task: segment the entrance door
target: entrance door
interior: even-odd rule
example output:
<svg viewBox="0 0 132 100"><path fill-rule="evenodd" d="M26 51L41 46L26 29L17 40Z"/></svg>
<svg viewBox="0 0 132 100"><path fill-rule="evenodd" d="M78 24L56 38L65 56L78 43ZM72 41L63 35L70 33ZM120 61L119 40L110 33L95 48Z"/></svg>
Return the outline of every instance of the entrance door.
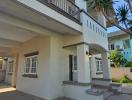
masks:
<svg viewBox="0 0 132 100"><path fill-rule="evenodd" d="M77 63L77 56L71 55L69 55L69 80L73 81L77 81L78 74Z"/></svg>

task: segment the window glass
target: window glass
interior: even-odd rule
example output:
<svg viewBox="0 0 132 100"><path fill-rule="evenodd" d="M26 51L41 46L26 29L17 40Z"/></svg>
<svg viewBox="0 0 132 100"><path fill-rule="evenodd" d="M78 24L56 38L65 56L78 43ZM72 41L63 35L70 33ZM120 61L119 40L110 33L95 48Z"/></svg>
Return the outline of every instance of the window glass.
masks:
<svg viewBox="0 0 132 100"><path fill-rule="evenodd" d="M96 59L96 63L97 73L99 71L103 71L103 69L102 60L100 59Z"/></svg>
<svg viewBox="0 0 132 100"><path fill-rule="evenodd" d="M123 43L124 49L129 49L130 47L130 40L128 38L127 40L123 40Z"/></svg>
<svg viewBox="0 0 132 100"><path fill-rule="evenodd" d="M12 61L10 62L9 63L9 73L13 73L13 61Z"/></svg>
<svg viewBox="0 0 132 100"><path fill-rule="evenodd" d="M26 64L25 69L25 73L30 74L36 74L37 72L38 60L38 56L36 55L34 56L26 57L25 66Z"/></svg>

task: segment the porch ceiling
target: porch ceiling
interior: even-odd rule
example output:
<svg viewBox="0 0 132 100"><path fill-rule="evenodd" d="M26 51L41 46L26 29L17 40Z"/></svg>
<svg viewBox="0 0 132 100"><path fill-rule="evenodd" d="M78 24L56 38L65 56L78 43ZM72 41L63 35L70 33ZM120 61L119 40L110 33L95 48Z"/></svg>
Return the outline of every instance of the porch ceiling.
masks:
<svg viewBox="0 0 132 100"><path fill-rule="evenodd" d="M89 44L90 55L91 54L99 54L103 52L107 52L107 50L101 46L97 44Z"/></svg>
<svg viewBox="0 0 132 100"><path fill-rule="evenodd" d="M19 42L24 42L34 37L35 36L37 35L34 33L34 32L20 28L19 28L15 26L0 22L0 38L6 39L16 42L14 41Z"/></svg>
<svg viewBox="0 0 132 100"><path fill-rule="evenodd" d="M12 57L13 56L13 52L11 51L14 50L10 47L4 47L0 46L0 57Z"/></svg>
<svg viewBox="0 0 132 100"><path fill-rule="evenodd" d="M28 22L36 25L41 27L42 28L46 28L44 29L51 30L53 32L59 33L63 35L68 34L72 34L72 35L76 34L80 34L80 32L78 32L78 31L67 26L47 16L41 14L36 11L34 11L34 10L19 4L19 3L16 2L16 0L2 0L0 4L0 11L13 16L18 18L26 22ZM44 34L44 32L41 32L41 34Z"/></svg>

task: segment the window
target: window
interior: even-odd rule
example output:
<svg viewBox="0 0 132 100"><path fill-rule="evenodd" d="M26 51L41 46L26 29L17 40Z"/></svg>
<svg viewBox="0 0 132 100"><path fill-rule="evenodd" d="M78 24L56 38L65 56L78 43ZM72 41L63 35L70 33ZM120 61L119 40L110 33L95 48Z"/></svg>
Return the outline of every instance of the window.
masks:
<svg viewBox="0 0 132 100"><path fill-rule="evenodd" d="M13 73L13 67L14 63L15 62L11 61L9 63L9 72L7 73Z"/></svg>
<svg viewBox="0 0 132 100"><path fill-rule="evenodd" d="M102 60L100 59L96 59L96 64L97 72L102 72L103 71Z"/></svg>
<svg viewBox="0 0 132 100"><path fill-rule="evenodd" d="M115 45L113 44L110 45L110 50L114 50L115 49Z"/></svg>
<svg viewBox="0 0 132 100"><path fill-rule="evenodd" d="M25 54L28 56L25 56L25 74L37 74L38 60L38 53L33 53L29 54Z"/></svg>
<svg viewBox="0 0 132 100"><path fill-rule="evenodd" d="M121 45L116 45L116 49L119 49L117 50L121 49L120 46Z"/></svg>
<svg viewBox="0 0 132 100"><path fill-rule="evenodd" d="M123 40L123 43L124 49L129 49L130 47L130 40L128 38L127 40Z"/></svg>

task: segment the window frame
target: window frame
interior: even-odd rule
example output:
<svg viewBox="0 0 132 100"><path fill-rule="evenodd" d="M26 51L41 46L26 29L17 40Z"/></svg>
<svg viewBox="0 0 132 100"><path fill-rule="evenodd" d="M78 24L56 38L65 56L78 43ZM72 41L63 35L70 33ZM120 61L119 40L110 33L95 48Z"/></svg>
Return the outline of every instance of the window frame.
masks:
<svg viewBox="0 0 132 100"><path fill-rule="evenodd" d="M25 61L24 74L37 74L38 62L38 55L33 55L31 56L25 57ZM32 67L33 63L32 59L35 58L36 56L36 62L35 60L36 63L35 72L32 72L32 71L33 65ZM28 66L29 67L29 71L28 72L26 71L27 69L27 59L30 59L30 66Z"/></svg>
<svg viewBox="0 0 132 100"><path fill-rule="evenodd" d="M99 72L103 72L103 68L102 59L97 59L96 57L96 72L98 73ZM97 63L98 61L98 65ZM99 67L99 71L98 69Z"/></svg>
<svg viewBox="0 0 132 100"><path fill-rule="evenodd" d="M37 74L38 70L38 66L39 60L38 62L39 56L39 52L37 51L33 52L27 54L24 54L25 60L24 73L22 76L25 77L33 78L37 78L39 76ZM35 72L31 72L32 68L31 66L33 65L31 63L29 69L31 71L27 72L26 71L26 67L27 69L26 63L27 65L26 60L28 57L31 61L32 59L33 58L36 57L36 71ZM32 63L32 62L33 61L29 62ZM31 67L31 68L30 69L30 67Z"/></svg>
<svg viewBox="0 0 132 100"><path fill-rule="evenodd" d="M9 70L8 68L8 74L12 74L13 72L14 65L14 61L9 61L8 66Z"/></svg>

